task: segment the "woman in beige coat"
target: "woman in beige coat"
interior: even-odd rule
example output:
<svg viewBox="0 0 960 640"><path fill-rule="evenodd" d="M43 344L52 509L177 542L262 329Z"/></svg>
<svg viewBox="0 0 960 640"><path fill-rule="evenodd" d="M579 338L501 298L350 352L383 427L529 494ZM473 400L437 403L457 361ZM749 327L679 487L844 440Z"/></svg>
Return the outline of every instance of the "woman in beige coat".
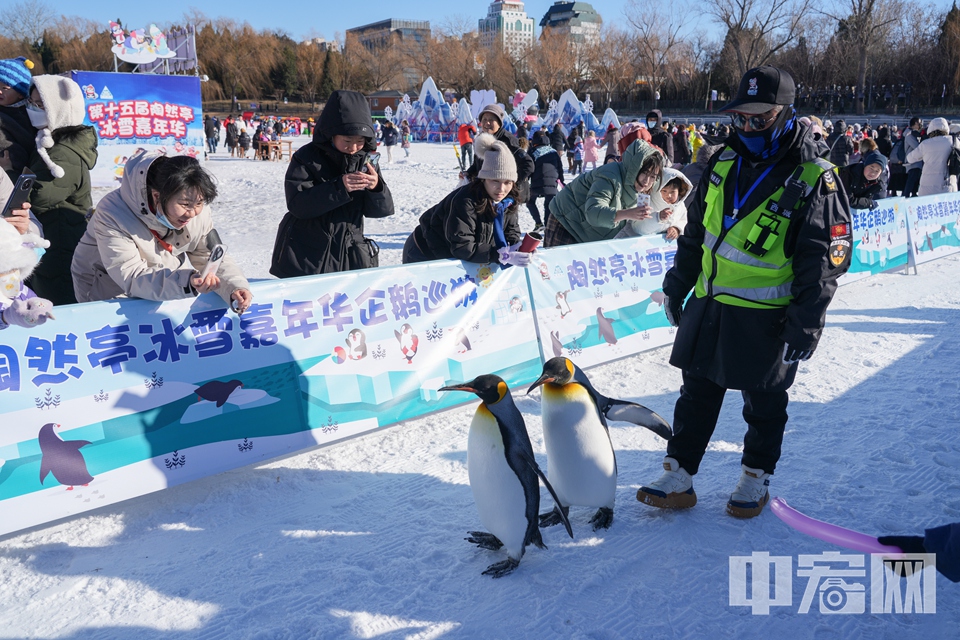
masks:
<svg viewBox="0 0 960 640"><path fill-rule="evenodd" d="M252 301L249 284L229 254L224 257L216 273L200 277L210 255L206 237L214 230L209 204L217 196L216 185L196 159L185 156L166 157L156 152L143 151L131 157L125 165L122 185L100 201L75 252L71 269L77 301L84 302L126 297L154 300L169 300L187 298L214 290L239 312L245 311Z"/></svg>

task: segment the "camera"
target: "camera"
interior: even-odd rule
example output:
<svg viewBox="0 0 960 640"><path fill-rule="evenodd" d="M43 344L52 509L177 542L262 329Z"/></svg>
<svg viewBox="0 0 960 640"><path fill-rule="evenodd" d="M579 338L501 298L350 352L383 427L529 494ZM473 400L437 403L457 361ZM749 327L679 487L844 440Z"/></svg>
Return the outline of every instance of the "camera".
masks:
<svg viewBox="0 0 960 640"><path fill-rule="evenodd" d="M865 586L857 583L848 583L841 578L826 578L819 587L820 610L821 614L861 614L865 612Z"/></svg>

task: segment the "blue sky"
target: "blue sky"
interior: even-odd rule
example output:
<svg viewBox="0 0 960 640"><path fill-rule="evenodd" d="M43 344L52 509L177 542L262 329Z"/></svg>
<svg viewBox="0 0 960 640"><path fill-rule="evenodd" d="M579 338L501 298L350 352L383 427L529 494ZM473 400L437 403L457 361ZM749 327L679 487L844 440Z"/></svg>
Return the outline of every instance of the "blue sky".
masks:
<svg viewBox="0 0 960 640"><path fill-rule="evenodd" d="M447 17L467 17L475 29L478 19L486 15L489 0L476 0L453 2L446 0L421 0L405 3L383 0L368 0L356 3L338 0L287 0L274 4L260 0L166 0L162 3L136 2L129 0L98 0L82 3L48 0L48 4L57 12L107 23L118 18L129 28L143 28L153 22L159 25L181 20L184 14L196 6L209 17L229 17L240 22L248 22L256 29L281 29L298 40L311 35L319 35L330 39L350 28L389 18L429 20L432 27L439 27ZM607 23L624 24L624 9L628 4L623 0L593 0L592 4ZM526 11L538 23L554 0L533 0L524 3ZM692 30L703 28L710 36L719 38L719 31L704 14L698 12L690 26ZM923 4L929 3L947 9L953 0L919 0ZM683 11L681 3L676 3L677 11ZM641 0L641 7L649 0Z"/></svg>
<svg viewBox="0 0 960 640"><path fill-rule="evenodd" d="M445 17L461 16L468 17L475 29L478 19L486 15L489 0L479 0L455 2L436 0L418 0L406 3L383 0L367 0L359 3L329 0L285 0L275 4L258 0L166 0L161 3L146 2L142 3L125 0L97 0L87 3L67 3L62 0L50 4L56 11L106 23L119 17L125 26L142 29L152 22L161 24L178 21L193 7L197 7L206 15L212 17L226 16L241 22L247 21L256 29L283 29L297 40L313 33L331 39L336 32L343 32L350 28L389 18L429 20L432 27L439 26ZM606 21L622 22L625 3L621 0L597 0L591 3ZM527 12L538 23L554 0L537 0L524 3Z"/></svg>

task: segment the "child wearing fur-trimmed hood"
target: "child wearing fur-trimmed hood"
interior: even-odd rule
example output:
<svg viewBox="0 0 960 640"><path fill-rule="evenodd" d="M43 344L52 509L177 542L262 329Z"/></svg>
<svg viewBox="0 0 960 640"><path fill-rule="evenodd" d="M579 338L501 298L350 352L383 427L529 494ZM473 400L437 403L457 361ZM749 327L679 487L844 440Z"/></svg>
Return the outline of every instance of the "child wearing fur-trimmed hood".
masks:
<svg viewBox="0 0 960 640"><path fill-rule="evenodd" d="M683 201L685 197L693 187L689 179L678 170L667 167L663 171L659 188L654 190L651 196L650 205L654 213L649 219L629 221L617 236L619 238L665 233L666 240L675 240L683 231L686 224L687 214L686 207Z"/></svg>

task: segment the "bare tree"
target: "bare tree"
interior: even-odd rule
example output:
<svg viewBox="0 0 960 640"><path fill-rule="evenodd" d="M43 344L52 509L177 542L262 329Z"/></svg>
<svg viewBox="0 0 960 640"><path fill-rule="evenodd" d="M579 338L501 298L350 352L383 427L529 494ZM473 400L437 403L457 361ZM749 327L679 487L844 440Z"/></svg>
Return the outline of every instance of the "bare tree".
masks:
<svg viewBox="0 0 960 640"><path fill-rule="evenodd" d="M55 14L52 8L43 1L21 0L0 10L0 34L12 39L26 42L32 45L39 43L43 36L44 31L53 25Z"/></svg>
<svg viewBox="0 0 960 640"><path fill-rule="evenodd" d="M882 36L888 32L891 25L904 13L900 0L847 0L835 11L823 11L823 13L837 21L844 40L852 46L857 58L857 77L856 106L857 114L864 114L864 97L868 89L866 85L867 63L870 55L878 46L882 46Z"/></svg>
<svg viewBox="0 0 960 640"><path fill-rule="evenodd" d="M751 68L762 65L794 39L800 26L811 11L813 0L707 0L705 4L706 10L718 23L727 29L725 45L731 47L736 63L738 73L741 77Z"/></svg>
<svg viewBox="0 0 960 640"><path fill-rule="evenodd" d="M51 65L45 70L50 73L61 73L76 69L95 71L113 71L114 61L111 49L112 44L109 32L103 24L84 18L60 16L43 35L43 46L51 60Z"/></svg>
<svg viewBox="0 0 960 640"><path fill-rule="evenodd" d="M296 58L297 81L301 94L311 102L315 102L323 80L323 66L326 56L326 52L320 50L316 43L311 41L297 45Z"/></svg>
<svg viewBox="0 0 960 640"><path fill-rule="evenodd" d="M575 58L576 54L574 45L566 35L554 33L552 29L548 28L543 31L538 43L532 50L528 59L528 68L532 81L537 88L541 99L548 101L559 97L562 92L573 85L579 80L576 66L571 64L571 58Z"/></svg>
<svg viewBox="0 0 960 640"><path fill-rule="evenodd" d="M589 81L593 88L603 93L605 106L609 107L616 97L632 87L637 75L636 69L632 66L629 53L631 49L632 40L624 31L612 26L604 26L598 39L588 44L585 50L587 61Z"/></svg>
<svg viewBox="0 0 960 640"><path fill-rule="evenodd" d="M666 79L666 69L672 53L683 41L679 34L684 24L685 15L659 3L644 3L639 0L631 0L625 11L626 19L635 31L634 48L637 65L643 80L647 82L653 94L658 93Z"/></svg>

